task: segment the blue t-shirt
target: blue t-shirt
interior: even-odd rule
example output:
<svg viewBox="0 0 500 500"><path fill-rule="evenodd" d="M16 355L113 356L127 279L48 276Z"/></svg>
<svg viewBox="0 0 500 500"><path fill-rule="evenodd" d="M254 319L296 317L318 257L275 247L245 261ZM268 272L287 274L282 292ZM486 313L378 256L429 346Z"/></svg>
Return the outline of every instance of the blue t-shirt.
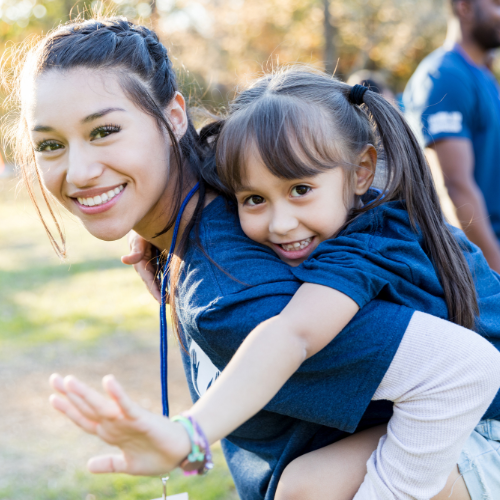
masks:
<svg viewBox="0 0 500 500"><path fill-rule="evenodd" d="M290 270L300 281L318 284L336 289L353 299L363 311L375 298L384 300L449 320L444 292L430 257L425 250L422 233L412 229L407 211L402 202L392 201L383 204L361 215L336 237L322 242L305 262ZM475 284L480 312L474 329L500 350L500 275L490 268L479 247L470 242L459 228L449 227L463 251ZM483 418L500 418L500 396L499 392Z"/></svg>
<svg viewBox="0 0 500 500"><path fill-rule="evenodd" d="M364 307L331 343L304 363L266 407L223 441L223 449L240 496L244 500L272 500L282 470L296 457L336 441L350 433L388 421L392 413L392 402L371 402L372 397L391 363L414 311L407 307L375 299ZM181 275L177 305L184 346L183 361L192 397L194 402L203 394L223 370L247 335L261 322L280 313L290 300L301 284L292 272L293 268L282 262L272 250L248 239L241 230L237 213L219 196L204 209L200 226L200 237L203 250L196 244L194 233L190 237Z"/></svg>
<svg viewBox="0 0 500 500"><path fill-rule="evenodd" d="M493 75L487 68L475 65L458 45L451 50L438 49L425 58L420 64L408 83L404 93L405 116L425 147L442 139L451 138L468 138L472 143L474 158L474 178L484 197L494 232L500 238L500 141L500 89Z"/></svg>

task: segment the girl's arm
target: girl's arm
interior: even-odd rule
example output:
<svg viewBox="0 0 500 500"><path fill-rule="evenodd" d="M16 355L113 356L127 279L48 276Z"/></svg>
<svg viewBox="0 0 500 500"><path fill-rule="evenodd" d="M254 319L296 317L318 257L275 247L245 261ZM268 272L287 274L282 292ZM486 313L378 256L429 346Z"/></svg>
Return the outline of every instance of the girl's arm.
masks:
<svg viewBox="0 0 500 500"><path fill-rule="evenodd" d="M207 392L193 407L189 412L198 422L204 431L210 444L228 435L263 408L277 393L304 361L322 349L336 337L355 315L359 309L358 305L350 298L344 294L325 286L306 283L302 285L289 303L280 314L262 323L249 334L221 375Z"/></svg>
<svg viewBox="0 0 500 500"><path fill-rule="evenodd" d="M198 422L211 443L225 437L263 408L273 397L303 362L327 345L350 321L359 309L354 301L340 292L320 285L303 284L281 314L262 323L249 334L217 381L189 412ZM153 475L169 471L180 463L190 451L189 439L182 426L144 410L130 400L113 377L105 377L103 385L110 398L106 398L74 378L55 375L51 379L51 384L61 395L53 395L50 402L58 410L65 414L86 432L95 434L108 443L120 447L123 454L90 459L89 468L92 472L125 472L131 474Z"/></svg>

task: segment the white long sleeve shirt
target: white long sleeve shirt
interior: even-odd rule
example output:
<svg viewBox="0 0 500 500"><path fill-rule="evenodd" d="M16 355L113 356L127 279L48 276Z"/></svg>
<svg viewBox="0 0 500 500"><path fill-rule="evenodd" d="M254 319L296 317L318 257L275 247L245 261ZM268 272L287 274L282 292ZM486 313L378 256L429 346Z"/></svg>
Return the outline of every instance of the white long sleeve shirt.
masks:
<svg viewBox="0 0 500 500"><path fill-rule="evenodd" d="M368 461L365 479L353 500L428 500L441 491L459 457L464 444L492 401L500 386L500 353L487 341L475 333L450 322L417 311L413 316L394 359L374 396L374 400L390 400L394 402L394 414L388 424L387 434L380 439L378 446Z"/></svg>

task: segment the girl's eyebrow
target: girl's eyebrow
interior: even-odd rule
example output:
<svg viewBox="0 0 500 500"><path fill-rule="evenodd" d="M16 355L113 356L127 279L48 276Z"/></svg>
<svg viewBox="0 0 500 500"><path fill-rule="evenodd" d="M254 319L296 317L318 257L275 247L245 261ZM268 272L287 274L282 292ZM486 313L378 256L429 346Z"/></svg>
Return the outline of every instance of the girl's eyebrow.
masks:
<svg viewBox="0 0 500 500"><path fill-rule="evenodd" d="M91 114L82 119L80 123L84 124L93 121L106 115L112 112L121 111L125 112L127 110L120 108L106 108ZM47 126L41 125L37 125L31 130L34 132L53 132L54 128Z"/></svg>

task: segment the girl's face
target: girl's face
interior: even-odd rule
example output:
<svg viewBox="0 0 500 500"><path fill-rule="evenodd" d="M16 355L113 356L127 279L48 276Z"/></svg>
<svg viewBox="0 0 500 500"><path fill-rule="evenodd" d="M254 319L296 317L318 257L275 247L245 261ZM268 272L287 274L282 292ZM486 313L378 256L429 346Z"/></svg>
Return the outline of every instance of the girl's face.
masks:
<svg viewBox="0 0 500 500"><path fill-rule="evenodd" d="M248 155L242 189L236 193L240 222L243 230L248 237L273 249L283 261L293 266L297 266L307 258L321 242L334 236L346 221L349 209L353 207L355 195L364 194L371 184L376 162L376 152L372 146L363 155L359 164L363 166L355 173L354 190L345 204L345 176L342 168L337 167L307 178L289 180L276 177L267 168L257 154Z"/></svg>
<svg viewBox="0 0 500 500"><path fill-rule="evenodd" d="M127 98L119 84L118 75L112 72L77 68L66 72L51 70L38 77L32 93L26 97L26 116L37 163L45 186L67 210L79 218L90 233L102 240L117 240L133 229L147 238L162 230L169 213L169 184L170 140L159 129L154 119L146 114ZM178 95L165 111L174 131L179 137L185 132L186 118L182 96Z"/></svg>

